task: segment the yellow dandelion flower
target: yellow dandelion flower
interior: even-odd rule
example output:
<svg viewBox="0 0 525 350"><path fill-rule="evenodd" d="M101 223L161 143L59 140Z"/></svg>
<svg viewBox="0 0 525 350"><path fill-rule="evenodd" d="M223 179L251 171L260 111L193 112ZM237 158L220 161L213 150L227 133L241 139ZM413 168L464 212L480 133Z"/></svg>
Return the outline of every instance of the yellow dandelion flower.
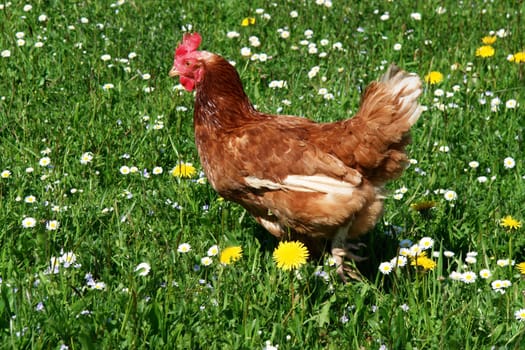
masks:
<svg viewBox="0 0 525 350"><path fill-rule="evenodd" d="M421 254L416 257L411 259L411 265L414 266L423 268L425 271L432 270L437 266L437 263L433 260L425 256L425 254Z"/></svg>
<svg viewBox="0 0 525 350"><path fill-rule="evenodd" d="M521 274L524 275L525 275L525 262L521 262L516 265L516 267Z"/></svg>
<svg viewBox="0 0 525 350"><path fill-rule="evenodd" d="M276 263L278 268L285 270L290 270L298 268L306 263L309 253L307 249L302 242L294 241L290 241L288 242L280 242L278 246L274 251L273 258Z"/></svg>
<svg viewBox="0 0 525 350"><path fill-rule="evenodd" d="M232 246L225 248L221 253L219 259L220 263L224 265L228 265L238 260L242 257L242 247L240 246Z"/></svg>
<svg viewBox="0 0 525 350"><path fill-rule="evenodd" d="M486 36L482 38L482 43L486 45L491 45L495 43L497 39L497 36Z"/></svg>
<svg viewBox="0 0 525 350"><path fill-rule="evenodd" d="M513 218L512 216L508 215L507 214L500 222L500 226L501 226L507 229L517 229L521 227L521 222Z"/></svg>
<svg viewBox="0 0 525 350"><path fill-rule="evenodd" d="M179 163L171 170L171 174L175 177L184 178L190 178L194 177L197 173L196 168L190 163Z"/></svg>
<svg viewBox="0 0 525 350"><path fill-rule="evenodd" d="M437 84L443 81L444 77L442 73L437 71L432 71L425 76L425 82L426 82L432 85Z"/></svg>
<svg viewBox="0 0 525 350"><path fill-rule="evenodd" d="M495 50L492 46L488 45L484 45L476 49L475 55L478 57L480 57L485 58L494 56L495 52Z"/></svg>
<svg viewBox="0 0 525 350"><path fill-rule="evenodd" d="M257 20L253 17L247 17L243 19L241 23L241 26L245 27L250 25L254 25L256 21Z"/></svg>
<svg viewBox="0 0 525 350"><path fill-rule="evenodd" d="M522 51L509 56L508 59L510 62L521 63L525 63L525 51Z"/></svg>

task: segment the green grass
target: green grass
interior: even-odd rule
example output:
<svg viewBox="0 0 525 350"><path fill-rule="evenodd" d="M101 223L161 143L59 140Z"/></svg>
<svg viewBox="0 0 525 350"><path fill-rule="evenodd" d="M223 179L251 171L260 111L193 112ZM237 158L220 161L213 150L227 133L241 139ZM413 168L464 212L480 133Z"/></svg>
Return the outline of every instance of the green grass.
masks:
<svg viewBox="0 0 525 350"><path fill-rule="evenodd" d="M24 12L24 2L1 6L0 15L0 52L0 91L0 171L8 170L0 180L0 344L7 349L99 349L104 348L259 349L271 344L283 349L416 349L520 349L525 341L525 323L516 319L515 311L525 308L525 281L516 268L497 266L499 259L525 260L525 229L507 230L499 222L507 214L524 223L525 177L523 129L525 125L524 65L507 61L507 56L524 50L523 1L438 2L447 12L438 14L436 1L334 1L331 8L308 1L291 2L195 1L128 1L119 6L108 1L33 1L31 10ZM343 285L326 260L310 262L291 274L277 269L271 255L277 243L237 205L221 201L207 182L172 177L170 171L180 162L190 162L200 171L192 130L193 95L173 88L178 82L168 78L175 48L188 24L203 35L202 48L235 61L248 94L260 110L307 116L320 122L347 118L358 109L360 92L393 62L423 77L433 69L445 74L442 83L426 86L421 101L428 109L414 128L410 156L415 161L400 179L390 184L384 218L367 237L369 261L358 265L366 279ZM423 237L433 238L436 267L426 273L407 265L385 276L378 271L379 264L396 256L401 239L416 241ZM200 263L212 246L242 245L243 257L231 265L221 266L216 256L209 267ZM474 55L483 37L501 29L507 34L494 42L495 55L485 59ZM451 272L479 271L488 268L493 276L470 284L450 279ZM50 260L70 251L76 255L75 266L50 268ZM253 61L240 55L243 46L272 57L265 62ZM437 206L424 216L410 208L410 204L433 200ZM492 290L494 280L511 281L504 294ZM134 268L143 261L152 265L148 276L141 276ZM106 286L98 290L87 283L87 273ZM286 80L287 88L273 89L268 86L272 80ZM25 216L37 220L34 228L21 227ZM86 151L94 155L91 162L81 165L80 158ZM447 202L442 191L453 190L458 198ZM254 16L256 24L241 28L242 19ZM475 264L464 263L468 252L477 252ZM124 176L118 169L135 166L139 171ZM192 245L188 254L176 251L182 242ZM317 53L309 53L302 40L316 44ZM45 229L49 220L59 221L58 231ZM324 99L317 91L325 87L334 99ZM505 168L504 158L513 157L516 167ZM260 47L250 46L249 36L259 37ZM307 72L319 65L319 73L310 79ZM497 97L502 103L492 112L491 101ZM52 161L47 167L38 164L45 155ZM291 32L288 39L280 38L279 29ZM18 46L16 32L24 33L22 46ZM506 108L508 100L517 100L517 108ZM153 167L162 167L163 174L152 175ZM236 38L227 38L229 30L241 34ZM26 196L35 196L36 203L25 203ZM311 39L304 38L306 29L314 31ZM413 12L421 13L422 20L410 18ZM446 258L443 251L454 251L454 257ZM478 168L469 167L471 160L480 163ZM340 41L343 51L332 47ZM109 82L115 88L103 90ZM405 186L406 192L393 198Z"/></svg>

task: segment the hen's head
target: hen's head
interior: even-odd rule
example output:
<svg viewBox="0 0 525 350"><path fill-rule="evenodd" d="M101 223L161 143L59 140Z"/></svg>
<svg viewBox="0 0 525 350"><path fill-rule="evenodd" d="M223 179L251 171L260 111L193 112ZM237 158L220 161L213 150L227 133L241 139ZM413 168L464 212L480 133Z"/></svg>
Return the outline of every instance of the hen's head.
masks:
<svg viewBox="0 0 525 350"><path fill-rule="evenodd" d="M204 51L197 51L202 39L198 33L194 33L192 34L185 34L182 41L175 50L175 54L173 66L169 73L170 77L180 76L180 82L186 90L191 91L195 88L196 84L202 80L204 72L204 65L203 60L208 53Z"/></svg>

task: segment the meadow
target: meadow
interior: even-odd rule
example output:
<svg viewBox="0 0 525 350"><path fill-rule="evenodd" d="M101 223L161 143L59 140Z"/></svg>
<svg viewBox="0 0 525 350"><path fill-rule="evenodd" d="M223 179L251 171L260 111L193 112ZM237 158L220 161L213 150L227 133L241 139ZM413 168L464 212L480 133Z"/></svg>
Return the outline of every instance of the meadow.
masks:
<svg viewBox="0 0 525 350"><path fill-rule="evenodd" d="M525 126L525 37L523 33L525 6L524 1L339 1L335 0L287 1L96 1L11 1L0 4L0 349L16 349L524 349L525 339L525 173L523 130ZM368 260L357 265L363 279L342 284L329 257L308 262L289 272L278 267L272 255L278 243L241 208L218 197L202 173L193 139L193 96L168 76L176 46L187 31L202 33L202 49L220 54L235 63L248 95L259 110L304 116L322 122L347 118L357 111L362 90L393 62L425 80L421 102L427 109L413 129L409 166L401 178L389 184L384 217L364 239Z"/></svg>

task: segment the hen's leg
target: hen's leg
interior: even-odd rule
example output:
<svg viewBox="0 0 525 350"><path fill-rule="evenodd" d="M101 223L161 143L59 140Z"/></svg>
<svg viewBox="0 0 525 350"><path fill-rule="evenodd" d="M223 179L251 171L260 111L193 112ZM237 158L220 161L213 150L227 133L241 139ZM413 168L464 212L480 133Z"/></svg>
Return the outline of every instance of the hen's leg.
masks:
<svg viewBox="0 0 525 350"><path fill-rule="evenodd" d="M360 256L350 251L351 250L356 250L367 246L362 243L358 243L356 244L347 242L348 226L339 228L332 241L331 252L337 267L337 272L344 282L347 283L347 276L360 281L360 274L356 269L346 264L345 263L345 259L350 259L356 262L364 261L368 258Z"/></svg>

